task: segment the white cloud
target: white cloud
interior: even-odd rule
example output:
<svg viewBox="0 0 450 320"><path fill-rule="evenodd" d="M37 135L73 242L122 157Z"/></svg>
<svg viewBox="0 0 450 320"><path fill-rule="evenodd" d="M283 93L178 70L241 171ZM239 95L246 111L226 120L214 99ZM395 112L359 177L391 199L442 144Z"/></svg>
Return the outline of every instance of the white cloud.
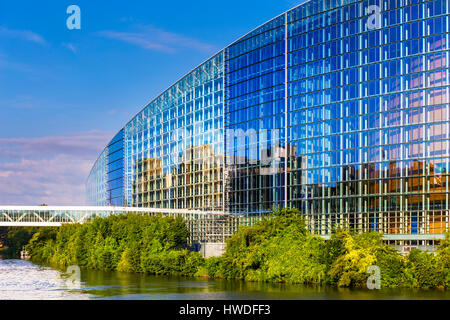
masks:
<svg viewBox="0 0 450 320"><path fill-rule="evenodd" d="M139 26L137 32L102 31L98 33L101 36L135 45L147 50L161 51L167 53L175 53L184 48L192 49L203 52L210 53L216 50L214 46L193 38L186 37L182 35L170 32L151 26Z"/></svg>
<svg viewBox="0 0 450 320"><path fill-rule="evenodd" d="M145 49L150 50L163 51L161 52L173 53L174 51L173 49L167 46L153 41L149 39L146 39L144 35L137 33L129 33L110 31L102 31L98 34L105 37L133 44Z"/></svg>
<svg viewBox="0 0 450 320"><path fill-rule="evenodd" d="M25 64L12 61L4 54L0 52L0 69L7 69L20 72L28 73L33 71L33 69L29 66Z"/></svg>
<svg viewBox="0 0 450 320"><path fill-rule="evenodd" d="M27 30L17 30L9 29L4 27L0 27L0 37L10 38L14 39L18 39L35 43L43 45L47 44L46 43L45 39L40 35L31 31Z"/></svg>
<svg viewBox="0 0 450 320"><path fill-rule="evenodd" d="M51 205L85 205L85 182L92 166L103 148L112 136L99 132L93 131L65 136L57 136L34 138L24 138L0 139L0 205L37 205L44 203Z"/></svg>
<svg viewBox="0 0 450 320"><path fill-rule="evenodd" d="M77 51L77 49L75 45L71 43L62 43L62 46L66 48L74 53L78 52Z"/></svg>
<svg viewBox="0 0 450 320"><path fill-rule="evenodd" d="M29 160L24 159L16 163L12 163L0 164L0 203L4 205L37 205L44 203L55 205L81 205L85 204L85 189L84 182L89 172L90 165L92 165L92 161L75 159L66 155L58 155L51 159Z"/></svg>

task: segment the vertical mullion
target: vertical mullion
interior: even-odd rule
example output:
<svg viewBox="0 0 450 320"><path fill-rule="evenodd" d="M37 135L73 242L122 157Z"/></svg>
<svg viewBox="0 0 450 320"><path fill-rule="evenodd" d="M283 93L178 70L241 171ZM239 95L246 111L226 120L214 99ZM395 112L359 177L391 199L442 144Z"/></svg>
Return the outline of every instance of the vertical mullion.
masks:
<svg viewBox="0 0 450 320"><path fill-rule="evenodd" d="M285 98L284 96L285 102L285 126L284 124L285 132L285 138L284 155L285 159L284 178L284 184L285 184L284 188L285 208L289 207L288 206L288 15L286 11L285 16L285 89Z"/></svg>

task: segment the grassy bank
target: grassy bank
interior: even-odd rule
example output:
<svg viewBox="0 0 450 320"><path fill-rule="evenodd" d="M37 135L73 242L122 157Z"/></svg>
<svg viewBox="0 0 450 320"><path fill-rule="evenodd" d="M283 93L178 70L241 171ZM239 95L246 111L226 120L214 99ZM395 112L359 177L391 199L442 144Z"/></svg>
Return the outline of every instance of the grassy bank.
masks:
<svg viewBox="0 0 450 320"><path fill-rule="evenodd" d="M334 233L328 242L309 233L303 220L296 210L283 210L264 220L253 227L243 227L227 241L227 249L222 257L203 259L199 254L184 250L188 233L184 222L178 219L129 215L100 218L84 225L66 225L58 229L46 228L35 234L26 248L34 261L62 266L75 265L93 269L171 275L197 276L255 281L326 285L333 285L341 287L365 287L368 277L367 270L369 266L376 265L380 267L382 287L387 288L407 287L424 288L448 288L450 284L450 236L446 238L435 255L414 250L407 256L402 256L394 249L383 244L380 233L370 233L355 235L347 231L341 230Z"/></svg>

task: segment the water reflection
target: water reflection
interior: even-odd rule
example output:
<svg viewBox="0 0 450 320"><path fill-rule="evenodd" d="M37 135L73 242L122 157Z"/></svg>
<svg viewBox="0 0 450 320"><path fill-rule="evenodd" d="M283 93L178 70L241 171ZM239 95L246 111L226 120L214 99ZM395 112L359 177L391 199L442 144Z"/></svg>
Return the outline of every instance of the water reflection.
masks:
<svg viewBox="0 0 450 320"><path fill-rule="evenodd" d="M81 270L81 290L70 289L67 285L66 276L63 272L44 266L39 266L23 260L0 260L0 299L50 300L57 299L112 299L157 300L234 300L238 299L247 300L257 299L264 300L270 299L299 300L343 300L347 299L364 300L378 299L389 300L416 299L441 299L450 300L450 292L431 290L412 290L408 289L371 291L358 289L339 289L328 287L311 287L299 285L260 283L248 283L240 281L215 280L157 276L86 270Z"/></svg>
<svg viewBox="0 0 450 320"><path fill-rule="evenodd" d="M74 290L67 285L66 278L61 272L48 267L34 265L30 262L22 260L0 260L0 300L61 300L66 299L77 300L90 298L85 294Z"/></svg>
<svg viewBox="0 0 450 320"><path fill-rule="evenodd" d="M353 299L360 300L383 299L391 300L414 299L450 299L450 293L432 290L428 291L422 290L389 290L373 291L357 289L349 289L345 288L339 289L328 287L311 287L300 285L277 284L267 283L253 283L238 281L195 279L176 277L153 276L112 272L88 271L82 273L82 280L86 286L83 292L89 293L92 298L109 299L149 299L170 300L174 299L211 300L234 300L238 299L249 300L255 299L266 300L278 299L289 300L325 300Z"/></svg>

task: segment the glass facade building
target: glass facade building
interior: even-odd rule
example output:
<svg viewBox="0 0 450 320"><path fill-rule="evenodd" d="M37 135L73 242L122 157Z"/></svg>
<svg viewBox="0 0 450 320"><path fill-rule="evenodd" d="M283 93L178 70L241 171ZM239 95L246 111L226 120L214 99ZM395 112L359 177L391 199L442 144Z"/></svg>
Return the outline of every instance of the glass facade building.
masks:
<svg viewBox="0 0 450 320"><path fill-rule="evenodd" d="M449 0L310 0L275 18L236 41L193 71L153 101L123 128L108 146L96 162L87 183L89 204L145 207L216 210L239 214L259 215L281 207L298 208L306 217L311 231L328 236L333 228L339 226L361 231L376 230L390 236L392 240L427 241L449 229L449 163L450 159L449 60Z"/></svg>
<svg viewBox="0 0 450 320"><path fill-rule="evenodd" d="M152 102L125 127L124 143L126 147L124 159L126 187L124 197L127 204L142 207L184 209L201 209L210 210L216 208L222 209L223 197L223 64L223 53L221 52L194 70Z"/></svg>

